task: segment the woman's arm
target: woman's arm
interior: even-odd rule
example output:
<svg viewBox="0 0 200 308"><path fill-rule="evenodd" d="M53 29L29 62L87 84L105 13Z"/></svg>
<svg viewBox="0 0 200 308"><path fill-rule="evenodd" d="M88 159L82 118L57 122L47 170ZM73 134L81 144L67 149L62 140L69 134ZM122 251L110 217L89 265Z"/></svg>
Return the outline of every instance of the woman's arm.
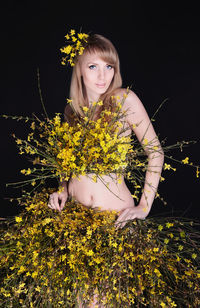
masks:
<svg viewBox="0 0 200 308"><path fill-rule="evenodd" d="M142 195L139 203L137 207L133 208L128 208L123 211L118 218L117 222L137 218L144 219L149 213L156 194L159 182L163 165L164 158L164 154L157 136L152 125L148 115L142 103L134 92L130 91L127 97L123 106L123 110L127 110L127 115L126 119L128 123L134 132L139 141L142 145L148 157L148 165L145 177L145 182Z"/></svg>

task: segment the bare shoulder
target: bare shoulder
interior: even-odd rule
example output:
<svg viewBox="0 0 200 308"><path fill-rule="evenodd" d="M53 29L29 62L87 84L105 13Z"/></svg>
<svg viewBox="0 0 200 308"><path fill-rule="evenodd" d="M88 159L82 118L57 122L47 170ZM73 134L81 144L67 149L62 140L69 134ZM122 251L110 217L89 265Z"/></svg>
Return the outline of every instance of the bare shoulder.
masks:
<svg viewBox="0 0 200 308"><path fill-rule="evenodd" d="M144 130L149 125L150 121L149 117L142 102L141 101L134 91L128 89L120 88L122 89L118 89L117 93L120 98L121 101L124 96L124 102L122 108L123 112L124 110L126 114L126 120L129 125L135 124L133 125L137 127L133 130L136 132L138 130ZM139 122L141 124L138 126Z"/></svg>
<svg viewBox="0 0 200 308"><path fill-rule="evenodd" d="M121 99L124 97L126 97L130 91L127 87L127 89L125 88L118 88L114 90L113 94L115 97L119 97Z"/></svg>
<svg viewBox="0 0 200 308"><path fill-rule="evenodd" d="M123 98L124 100L123 108L127 109L138 109L143 108L143 105L141 101L134 91L133 91L129 89L124 88L120 88L115 91L115 96L119 96L121 101Z"/></svg>

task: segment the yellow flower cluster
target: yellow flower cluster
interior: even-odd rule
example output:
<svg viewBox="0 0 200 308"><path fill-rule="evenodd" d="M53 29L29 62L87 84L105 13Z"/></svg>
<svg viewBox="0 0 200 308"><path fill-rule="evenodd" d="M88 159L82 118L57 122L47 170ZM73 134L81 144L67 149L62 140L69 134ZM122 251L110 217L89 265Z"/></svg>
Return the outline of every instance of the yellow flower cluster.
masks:
<svg viewBox="0 0 200 308"><path fill-rule="evenodd" d="M66 176L65 180L69 178L70 174L77 175L84 175L88 173L94 173L99 175L113 173L111 172L122 173L124 168L127 166L126 155L131 148L130 141L130 137L120 137L119 130L121 123L115 123L111 125L104 121L103 117L101 117L96 121L89 120L88 116L84 116L84 123L79 123L74 127L70 129L67 123L60 125L60 127L56 127L57 133L60 133L64 142L59 149L57 154L58 164L60 169ZM70 130L69 134L65 132Z"/></svg>
<svg viewBox="0 0 200 308"><path fill-rule="evenodd" d="M143 221L136 220L129 223L122 229L116 229L114 225L117 213L106 211L101 212L90 209L74 201L68 202L64 209L61 213L56 213L47 207L48 197L52 190L44 190L31 197L27 197L24 205L26 210L17 216L15 222L1 230L0 261L1 278L0 287L0 301L4 307L47 307L50 303L52 307L71 307L80 300L87 305L95 295L100 303L104 303L105 307L130 307L134 305L138 307L148 306L155 307L198 307L200 303L200 271L199 267L200 255L200 244L189 222L166 218L147 219Z"/></svg>
<svg viewBox="0 0 200 308"><path fill-rule="evenodd" d="M84 116L74 125L71 125L67 122L62 122L60 114L56 114L54 118L41 121L37 118L30 126L32 132L28 134L27 140L22 140L15 137L20 154L27 154L31 157L34 167L21 170L22 173L31 177L27 182L35 186L37 181L42 181L50 177L54 177L61 181L64 180L69 180L70 177L75 177L80 175L93 174L93 178L96 182L97 177L114 173L119 174L118 178L120 182L120 175L125 175L127 168L131 161L137 166L144 168L144 164L135 159L130 135L126 136L122 135L126 131L123 120L124 116L121 111L122 105L118 100L114 111L104 110L100 113L98 120L93 120L93 115L96 108L102 105L102 101L98 102L94 102L92 108L83 107ZM112 121L108 122L106 117L110 117ZM129 173L129 179L131 178Z"/></svg>
<svg viewBox="0 0 200 308"><path fill-rule="evenodd" d="M66 60L72 67L73 65L74 67L77 56L82 55L85 47L87 43L88 34L82 33L77 33L77 35L75 30L70 30L70 31L65 37L66 39L70 44L60 49L61 52L66 54L66 56L62 58L62 60L61 64L66 65Z"/></svg>
<svg viewBox="0 0 200 308"><path fill-rule="evenodd" d="M68 180L72 177L91 174L91 178L96 182L98 177L103 181L103 175L117 174L116 180L121 183L123 175L134 187L134 192L133 197L138 201L145 173L148 169L148 158L145 153L145 147L148 147L148 151L155 154L159 152L159 148L155 146L154 141L149 141L144 137L142 146L132 135L126 133L125 118L128 112L121 109L126 98L127 94L125 94L121 101L119 97L111 97L112 103L112 109L106 109L102 108L98 118L94 120L95 111L103 105L103 101L93 102L90 107L82 106L83 115L81 118L77 115L71 103L71 100L68 100L74 112L75 123L71 125L67 122L62 122L60 114L56 114L53 119L48 119L41 120L37 117L29 123L31 131L28 135L26 140L19 139L14 135L19 150L19 154L24 154L29 156L33 163L33 168L23 169L20 172L30 178L19 185L30 184L36 189L40 184L44 184L45 180L49 178L57 178L58 181ZM199 177L199 167L190 162L188 157L180 161L170 156L165 155L165 157L182 164L187 164L196 168L196 176ZM163 151L168 151L173 148L181 148L189 143L183 141L171 146L163 147ZM177 171L169 163L165 163L163 170L170 170ZM21 117L18 119L24 119L26 123L30 119ZM157 192L156 196L166 203ZM161 177L162 182L165 177Z"/></svg>

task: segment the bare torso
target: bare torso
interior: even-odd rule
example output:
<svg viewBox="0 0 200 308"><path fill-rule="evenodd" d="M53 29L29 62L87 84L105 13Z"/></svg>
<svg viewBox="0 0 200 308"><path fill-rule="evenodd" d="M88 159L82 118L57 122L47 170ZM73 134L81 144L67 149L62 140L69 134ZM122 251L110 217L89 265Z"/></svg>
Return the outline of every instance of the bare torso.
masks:
<svg viewBox="0 0 200 308"><path fill-rule="evenodd" d="M84 176L79 176L79 178L73 178L69 181L68 186L68 191L69 195L79 202L86 206L94 208L98 207L102 210L112 210L121 211L128 207L134 207L134 201L128 188L126 185L123 177L121 176L122 182L118 184L116 174L112 173L112 174L103 176L102 179L97 178L97 182L94 182L92 178L93 174L89 174ZM125 136L130 135L132 129L128 128L121 136Z"/></svg>
<svg viewBox="0 0 200 308"><path fill-rule="evenodd" d="M134 202L130 192L125 183L123 177L121 183L119 184L116 179L116 174L112 174L102 177L102 179L97 178L97 182L94 182L92 178L92 174L89 174L85 176L79 176L79 178L75 178L71 179L68 185L68 191L69 195L79 202L86 206L94 208L97 207L103 210L112 210L121 211L128 207L134 206Z"/></svg>

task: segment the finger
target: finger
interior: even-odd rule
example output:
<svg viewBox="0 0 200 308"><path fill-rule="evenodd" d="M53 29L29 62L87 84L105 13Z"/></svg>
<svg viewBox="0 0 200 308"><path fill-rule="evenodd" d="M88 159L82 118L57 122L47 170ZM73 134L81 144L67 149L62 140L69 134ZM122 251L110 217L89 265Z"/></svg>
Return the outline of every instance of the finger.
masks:
<svg viewBox="0 0 200 308"><path fill-rule="evenodd" d="M52 200L51 204L52 204L54 209L60 211L60 207L59 203L58 194L54 193L52 195Z"/></svg>
<svg viewBox="0 0 200 308"><path fill-rule="evenodd" d="M122 211L117 220L119 221L123 221L127 214L127 212L131 209L127 208L126 209Z"/></svg>
<svg viewBox="0 0 200 308"><path fill-rule="evenodd" d="M118 218L115 223L115 226L118 228L122 228L124 222L125 221Z"/></svg>
<svg viewBox="0 0 200 308"><path fill-rule="evenodd" d="M49 208L54 209L55 209L54 203L52 197L50 200L49 198L48 206Z"/></svg>
<svg viewBox="0 0 200 308"><path fill-rule="evenodd" d="M47 203L48 207L52 209L53 208L52 205L52 193L49 198L48 203L48 205Z"/></svg>
<svg viewBox="0 0 200 308"><path fill-rule="evenodd" d="M123 228L127 222L127 221L123 219L124 220L117 220L115 223L116 228Z"/></svg>
<svg viewBox="0 0 200 308"><path fill-rule="evenodd" d="M125 209L127 210L123 210L125 211L118 217L117 222L122 222L127 221L128 217L130 217L130 209Z"/></svg>
<svg viewBox="0 0 200 308"><path fill-rule="evenodd" d="M52 205L49 203L48 202L48 207L52 209L53 209Z"/></svg>
<svg viewBox="0 0 200 308"><path fill-rule="evenodd" d="M134 213L132 213L128 212L128 213L125 214L127 215L123 215L123 218L119 217L116 222L117 227L122 228L129 222L137 217L138 216Z"/></svg>
<svg viewBox="0 0 200 308"><path fill-rule="evenodd" d="M67 200L68 199L63 197L61 200L60 209L62 210L64 207Z"/></svg>
<svg viewBox="0 0 200 308"><path fill-rule="evenodd" d="M119 224L115 224L116 229L121 229L125 226L127 222L125 221L121 222L117 223Z"/></svg>

